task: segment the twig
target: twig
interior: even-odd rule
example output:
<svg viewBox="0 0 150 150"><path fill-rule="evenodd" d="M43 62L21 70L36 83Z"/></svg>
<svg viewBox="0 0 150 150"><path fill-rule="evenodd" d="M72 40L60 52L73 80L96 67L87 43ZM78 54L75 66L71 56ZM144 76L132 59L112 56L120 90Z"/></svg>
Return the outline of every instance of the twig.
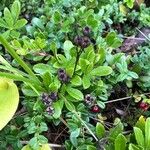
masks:
<svg viewBox="0 0 150 150"><path fill-rule="evenodd" d="M150 39L141 31L137 28L136 28L138 31L139 32L149 41L150 41Z"/></svg>
<svg viewBox="0 0 150 150"><path fill-rule="evenodd" d="M84 120L82 120L79 116L77 112L73 111L72 111L81 122L89 132L97 142L98 140L98 139L95 135L87 125Z"/></svg>
<svg viewBox="0 0 150 150"><path fill-rule="evenodd" d="M67 128L67 127L63 129L58 135L55 139L54 142L58 141L57 140L61 135Z"/></svg>
<svg viewBox="0 0 150 150"><path fill-rule="evenodd" d="M129 39L138 40L145 41L145 38L141 38L131 37L121 36L122 38Z"/></svg>
<svg viewBox="0 0 150 150"><path fill-rule="evenodd" d="M128 97L121 98L113 100L111 100L103 103L106 103L104 104L111 103L121 101L126 100L132 98L132 96L128 96Z"/></svg>
<svg viewBox="0 0 150 150"><path fill-rule="evenodd" d="M106 104L120 101L126 100L132 98L132 96L128 96L128 97L121 98L113 100L110 100L106 102L103 102ZM143 93L145 95L149 95L150 93L150 92L146 93ZM138 95L142 95L142 93L140 94Z"/></svg>

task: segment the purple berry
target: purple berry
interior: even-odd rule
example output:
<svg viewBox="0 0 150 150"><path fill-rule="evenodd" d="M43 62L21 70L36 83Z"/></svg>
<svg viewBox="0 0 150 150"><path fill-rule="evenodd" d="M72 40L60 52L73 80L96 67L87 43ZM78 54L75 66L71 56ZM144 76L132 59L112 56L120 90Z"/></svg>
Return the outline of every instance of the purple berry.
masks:
<svg viewBox="0 0 150 150"><path fill-rule="evenodd" d="M48 115L52 115L54 112L54 108L50 106L46 108L46 113L47 111Z"/></svg>
<svg viewBox="0 0 150 150"><path fill-rule="evenodd" d="M48 94L47 93L43 93L41 97L41 98L45 105L50 105L52 102L52 100L50 99Z"/></svg>
<svg viewBox="0 0 150 150"><path fill-rule="evenodd" d="M90 35L91 30L87 25L83 30L83 35L88 36Z"/></svg>
<svg viewBox="0 0 150 150"><path fill-rule="evenodd" d="M74 42L76 46L80 46L82 42L82 37L81 36L77 36L74 38Z"/></svg>
<svg viewBox="0 0 150 150"><path fill-rule="evenodd" d="M94 104L94 98L89 94L86 95L84 100L86 105L91 106Z"/></svg>
<svg viewBox="0 0 150 150"><path fill-rule="evenodd" d="M66 73L65 70L61 69L59 69L58 72L58 78L61 82L65 83L69 82L70 78Z"/></svg>
<svg viewBox="0 0 150 150"><path fill-rule="evenodd" d="M58 97L58 96L56 92L51 92L49 96L54 102Z"/></svg>

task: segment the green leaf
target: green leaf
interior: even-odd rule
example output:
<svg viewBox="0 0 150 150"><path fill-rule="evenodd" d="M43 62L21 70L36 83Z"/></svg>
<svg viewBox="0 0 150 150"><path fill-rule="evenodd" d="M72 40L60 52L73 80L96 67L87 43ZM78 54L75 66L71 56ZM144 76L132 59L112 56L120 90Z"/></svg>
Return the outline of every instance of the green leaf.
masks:
<svg viewBox="0 0 150 150"><path fill-rule="evenodd" d="M138 79L138 74L134 72L130 71L128 72L128 76L129 76L135 79Z"/></svg>
<svg viewBox="0 0 150 150"><path fill-rule="evenodd" d="M129 144L129 150L141 150L141 149L137 147L137 146L133 144Z"/></svg>
<svg viewBox="0 0 150 150"><path fill-rule="evenodd" d="M7 28L9 28L6 22L1 18L0 19L0 27Z"/></svg>
<svg viewBox="0 0 150 150"><path fill-rule="evenodd" d="M21 8L19 0L15 0L15 1L12 5L11 9L11 13L13 17L14 20L16 21L18 19L20 12L20 8Z"/></svg>
<svg viewBox="0 0 150 150"><path fill-rule="evenodd" d="M102 48L99 50L100 60L99 61L100 65L102 65L106 58L106 50Z"/></svg>
<svg viewBox="0 0 150 150"><path fill-rule="evenodd" d="M96 134L99 139L103 138L105 134L105 130L104 126L100 123L97 123L96 128Z"/></svg>
<svg viewBox="0 0 150 150"><path fill-rule="evenodd" d="M82 72L85 72L88 64L89 64L88 60L81 58L79 60L79 64L81 68Z"/></svg>
<svg viewBox="0 0 150 150"><path fill-rule="evenodd" d="M25 146L20 150L32 150L29 145L25 145L27 146Z"/></svg>
<svg viewBox="0 0 150 150"><path fill-rule="evenodd" d="M75 130L71 132L70 136L70 140L75 147L77 147L77 137L79 136L80 132L80 128L79 128L75 129Z"/></svg>
<svg viewBox="0 0 150 150"><path fill-rule="evenodd" d="M52 77L50 73L49 72L45 72L42 76L43 82L45 87L48 88L52 81Z"/></svg>
<svg viewBox="0 0 150 150"><path fill-rule="evenodd" d="M140 117L135 126L141 129L144 134L145 132L145 121L146 123L144 116L140 116Z"/></svg>
<svg viewBox="0 0 150 150"><path fill-rule="evenodd" d="M115 32L111 32L107 34L109 35L106 36L106 41L109 47L115 48L119 48L117 47L121 46L122 42L122 40L118 38Z"/></svg>
<svg viewBox="0 0 150 150"><path fill-rule="evenodd" d="M66 91L67 91L69 95L77 100L83 100L84 98L83 93L77 89L71 87L67 87Z"/></svg>
<svg viewBox="0 0 150 150"><path fill-rule="evenodd" d="M125 3L126 1L127 6L131 9L132 9L134 5L134 1L136 0L124 0Z"/></svg>
<svg viewBox="0 0 150 150"><path fill-rule="evenodd" d="M44 29L44 26L42 20L38 19L40 18L34 17L32 20L32 24L35 26L39 27L40 29Z"/></svg>
<svg viewBox="0 0 150 150"><path fill-rule="evenodd" d="M34 64L33 69L36 73L43 74L47 72L50 72L51 70L51 69L50 65L41 63L35 65Z"/></svg>
<svg viewBox="0 0 150 150"><path fill-rule="evenodd" d="M4 18L6 22L10 29L14 28L13 27L14 21L12 17L12 15L8 8L5 8L4 11Z"/></svg>
<svg viewBox="0 0 150 150"><path fill-rule="evenodd" d="M11 119L15 113L17 109L19 101L19 94L17 86L12 82L14 81L4 78L0 78L0 129L1 131Z"/></svg>
<svg viewBox="0 0 150 150"><path fill-rule="evenodd" d="M112 73L112 68L108 66L100 66L92 70L90 74L94 76L106 76Z"/></svg>
<svg viewBox="0 0 150 150"><path fill-rule="evenodd" d="M101 101L97 101L97 104L100 108L104 109L105 107L105 103Z"/></svg>
<svg viewBox="0 0 150 150"><path fill-rule="evenodd" d="M145 128L145 145L148 150L150 147L150 118L148 118L146 119Z"/></svg>
<svg viewBox="0 0 150 150"><path fill-rule="evenodd" d="M114 141L119 134L123 132L123 125L119 120L119 122L115 127L110 129L110 131L109 136L111 141Z"/></svg>
<svg viewBox="0 0 150 150"><path fill-rule="evenodd" d="M95 146L89 145L87 146L87 150L97 150Z"/></svg>
<svg viewBox="0 0 150 150"><path fill-rule="evenodd" d="M27 20L25 19L21 19L17 21L14 26L14 29L19 29L26 25L27 24Z"/></svg>
<svg viewBox="0 0 150 150"><path fill-rule="evenodd" d="M71 83L76 86L80 86L82 84L82 80L81 80L80 76L76 75L71 79Z"/></svg>
<svg viewBox="0 0 150 150"><path fill-rule="evenodd" d="M64 51L65 55L68 60L71 58L70 51L74 46L71 41L67 40L64 42Z"/></svg>
<svg viewBox="0 0 150 150"><path fill-rule="evenodd" d="M134 127L134 132L137 143L139 146L144 147L144 137L141 129L140 129L136 127Z"/></svg>
<svg viewBox="0 0 150 150"><path fill-rule="evenodd" d="M22 90L23 94L30 97L35 97L39 95L28 85L24 85L22 88Z"/></svg>
<svg viewBox="0 0 150 150"><path fill-rule="evenodd" d="M89 17L88 15L87 21L87 25L91 27L92 28L97 28L98 26L98 21L93 17L95 16L91 15Z"/></svg>
<svg viewBox="0 0 150 150"><path fill-rule="evenodd" d="M53 15L53 19L55 23L59 23L61 20L61 16L60 12L56 11L55 12Z"/></svg>
<svg viewBox="0 0 150 150"><path fill-rule="evenodd" d="M75 107L72 102L66 101L65 100L65 105L68 110L72 112L73 111L75 111Z"/></svg>
<svg viewBox="0 0 150 150"><path fill-rule="evenodd" d="M48 144L42 144L41 148L38 150L52 150ZM20 150L32 150L29 145L25 145L27 146L25 146Z"/></svg>
<svg viewBox="0 0 150 150"><path fill-rule="evenodd" d="M62 109L64 104L64 101L63 100L59 100L53 104L53 107L55 111L53 115L54 118L57 119L59 118L62 113Z"/></svg>
<svg viewBox="0 0 150 150"><path fill-rule="evenodd" d="M37 150L41 147L39 147L38 138L37 137L33 137L29 142L29 147L30 145L32 149L37 149Z"/></svg>
<svg viewBox="0 0 150 150"><path fill-rule="evenodd" d="M126 148L127 139L126 138L123 134L119 134L115 140L115 150L125 150Z"/></svg>
<svg viewBox="0 0 150 150"><path fill-rule="evenodd" d="M41 148L39 149L42 150L52 150L48 144L43 144Z"/></svg>
<svg viewBox="0 0 150 150"><path fill-rule="evenodd" d="M82 80L83 86L84 90L85 89L89 88L91 84L89 75L84 75Z"/></svg>

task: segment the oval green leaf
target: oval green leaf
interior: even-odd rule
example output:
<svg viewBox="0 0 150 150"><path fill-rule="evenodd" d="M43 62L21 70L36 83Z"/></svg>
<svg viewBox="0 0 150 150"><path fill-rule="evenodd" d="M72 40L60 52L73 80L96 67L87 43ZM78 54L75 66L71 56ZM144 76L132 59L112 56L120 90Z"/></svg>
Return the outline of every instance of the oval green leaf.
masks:
<svg viewBox="0 0 150 150"><path fill-rule="evenodd" d="M83 100L84 97L82 92L77 89L71 87L67 87L67 89L66 89L69 95L77 100Z"/></svg>
<svg viewBox="0 0 150 150"><path fill-rule="evenodd" d="M100 66L92 70L90 74L94 76L106 76L112 73L112 68L108 66Z"/></svg>

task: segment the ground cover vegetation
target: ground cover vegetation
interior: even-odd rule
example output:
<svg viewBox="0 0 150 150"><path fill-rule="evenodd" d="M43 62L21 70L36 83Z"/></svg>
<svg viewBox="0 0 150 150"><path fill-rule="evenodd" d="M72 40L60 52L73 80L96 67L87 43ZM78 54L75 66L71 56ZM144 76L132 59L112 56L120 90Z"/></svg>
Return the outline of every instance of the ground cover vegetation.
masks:
<svg viewBox="0 0 150 150"><path fill-rule="evenodd" d="M0 150L64 150L150 150L150 71L150 1L142 0L66 0L2 0L0 3Z"/></svg>

